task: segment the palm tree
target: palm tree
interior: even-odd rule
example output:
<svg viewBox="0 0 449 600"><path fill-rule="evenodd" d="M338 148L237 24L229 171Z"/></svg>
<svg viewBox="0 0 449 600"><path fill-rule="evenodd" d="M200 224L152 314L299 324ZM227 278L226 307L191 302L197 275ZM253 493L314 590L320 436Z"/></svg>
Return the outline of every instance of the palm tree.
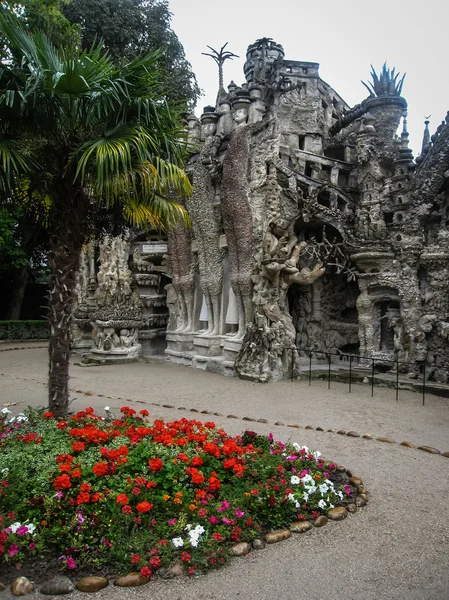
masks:
<svg viewBox="0 0 449 600"><path fill-rule="evenodd" d="M218 66L219 74L219 86L218 99L221 94L225 92L224 88L223 77L223 66L225 61L229 59L237 58L239 56L229 51L224 51L228 43L227 41L218 51L208 45L207 47L211 50L211 53L201 53L204 55L211 57L215 61Z"/></svg>
<svg viewBox="0 0 449 600"><path fill-rule="evenodd" d="M52 275L48 318L50 326L49 359L49 408L59 417L68 412L69 331L80 252L89 229L89 218L98 200L121 205L124 214L138 222L147 221L151 227L169 227L180 218L188 219L183 208L165 196L170 188L180 196L190 193L190 184L182 168L185 152L180 129L179 108L168 104L161 90L161 74L158 65L159 51L143 56L117 69L99 45L83 51L77 48L57 48L41 33L30 34L22 29L13 15L2 12L0 16L0 28L7 41L7 57L0 66L0 162L3 167L0 184L13 192L19 178L25 174L38 181L42 196L48 194L52 200L48 220L50 240L49 263Z"/></svg>

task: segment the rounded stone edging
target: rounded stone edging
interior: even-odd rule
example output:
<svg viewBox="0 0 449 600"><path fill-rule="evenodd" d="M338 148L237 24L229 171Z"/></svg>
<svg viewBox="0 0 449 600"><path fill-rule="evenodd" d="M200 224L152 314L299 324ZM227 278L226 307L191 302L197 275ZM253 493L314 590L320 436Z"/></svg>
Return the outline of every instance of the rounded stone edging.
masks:
<svg viewBox="0 0 449 600"><path fill-rule="evenodd" d="M195 408L177 407L170 404L162 404L154 402L149 405L163 407L169 409L183 410L202 414L206 414L249 422L269 424L276 426L284 426L292 428L318 431L320 432L335 433L339 435L357 439L374 440L384 443L395 444L412 449L420 450L434 455L438 455L449 458L449 451L443 452L430 446L424 445L416 446L410 442L404 441L399 444L392 438L384 436L380 436L375 438L369 433L361 435L358 432L351 430L347 432L342 429L325 429L308 425L304 427L296 423L288 423L286 426L282 421L277 421L273 423L266 419L262 418L257 419L249 416L240 417L233 414L223 415L222 413L205 410L201 411ZM90 391L77 390L71 389L70 391L90 396L105 397L109 399L123 400L123 398L107 396ZM139 404L147 404L146 401L127 399L128 402L133 402Z"/></svg>

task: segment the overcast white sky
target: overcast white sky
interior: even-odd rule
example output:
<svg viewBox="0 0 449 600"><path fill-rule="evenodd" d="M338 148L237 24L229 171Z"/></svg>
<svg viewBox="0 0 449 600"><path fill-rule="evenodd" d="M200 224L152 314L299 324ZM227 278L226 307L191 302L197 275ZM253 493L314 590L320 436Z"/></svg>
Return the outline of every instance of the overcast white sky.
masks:
<svg viewBox="0 0 449 600"><path fill-rule="evenodd" d="M207 44L217 49L229 41L227 49L239 55L239 59L226 61L224 68L225 86L233 79L238 85L244 82L243 67L247 46L259 38L268 36L283 45L287 59L320 62L320 75L352 106L368 95L360 80L369 80L370 62L378 72L385 60L402 73L407 73L402 93L409 105L409 126L411 145L416 155L419 151L422 137L424 116L432 114L430 129L434 131L449 109L449 3L445 0L376 0L372 2L349 0L199 0L169 0L170 9L173 14L172 27L178 36L205 95L199 101L197 115L206 104L214 104L218 86L218 72L215 62L200 53L208 51Z"/></svg>

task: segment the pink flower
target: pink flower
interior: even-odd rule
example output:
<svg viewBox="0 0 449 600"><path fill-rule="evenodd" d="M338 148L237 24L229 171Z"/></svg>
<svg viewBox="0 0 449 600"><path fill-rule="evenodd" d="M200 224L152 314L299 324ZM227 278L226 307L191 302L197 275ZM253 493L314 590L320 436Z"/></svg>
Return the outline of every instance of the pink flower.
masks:
<svg viewBox="0 0 449 600"><path fill-rule="evenodd" d="M329 473L327 472L323 472L323 476L327 478L329 477Z"/></svg>
<svg viewBox="0 0 449 600"><path fill-rule="evenodd" d="M32 550L36 549L36 544L33 542L29 544L29 549Z"/></svg>
<svg viewBox="0 0 449 600"><path fill-rule="evenodd" d="M19 549L20 548L16 545L15 544L11 544L8 550L8 553L9 557L12 557L18 553Z"/></svg>
<svg viewBox="0 0 449 600"><path fill-rule="evenodd" d="M221 507L220 507L216 509L220 512L222 512L224 511L230 507L230 505L228 501L224 500L222 503Z"/></svg>
<svg viewBox="0 0 449 600"><path fill-rule="evenodd" d="M209 521L213 524L219 523L218 522L218 518L215 516L213 516L209 518Z"/></svg>
<svg viewBox="0 0 449 600"><path fill-rule="evenodd" d="M228 525L231 525L232 523L233 522L229 519L224 517L223 519L222 517L222 522Z"/></svg>
<svg viewBox="0 0 449 600"><path fill-rule="evenodd" d="M55 497L59 500L63 498L64 494L62 491L58 491L55 495Z"/></svg>
<svg viewBox="0 0 449 600"><path fill-rule="evenodd" d="M290 456L286 457L286 461L293 461L297 460L298 457L295 455Z"/></svg>
<svg viewBox="0 0 449 600"><path fill-rule="evenodd" d="M169 521L168 520L168 525L172 526L173 525L177 522L177 519L175 518L173 519Z"/></svg>
<svg viewBox="0 0 449 600"><path fill-rule="evenodd" d="M20 526L16 531L17 535L22 536L26 535L28 532L28 527L24 525Z"/></svg>
<svg viewBox="0 0 449 600"><path fill-rule="evenodd" d="M70 557L66 561L66 565L68 569L75 569L76 567L76 563L74 559Z"/></svg>
<svg viewBox="0 0 449 600"><path fill-rule="evenodd" d="M238 508L236 510L236 516L239 517L243 517L245 513L244 512L244 511Z"/></svg>

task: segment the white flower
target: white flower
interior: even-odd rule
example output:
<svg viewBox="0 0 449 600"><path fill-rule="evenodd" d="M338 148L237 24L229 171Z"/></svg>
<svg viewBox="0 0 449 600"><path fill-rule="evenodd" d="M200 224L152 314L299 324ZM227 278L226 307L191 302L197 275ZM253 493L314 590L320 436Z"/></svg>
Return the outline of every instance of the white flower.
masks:
<svg viewBox="0 0 449 600"><path fill-rule="evenodd" d="M304 501L307 502L309 497L309 494L306 492L304 492L303 497Z"/></svg>
<svg viewBox="0 0 449 600"><path fill-rule="evenodd" d="M16 421L19 422L24 422L28 421L28 418L22 413L21 413L16 417Z"/></svg>
<svg viewBox="0 0 449 600"><path fill-rule="evenodd" d="M173 544L176 548L183 547L184 543L181 537L176 537L178 538L173 538L172 541Z"/></svg>
<svg viewBox="0 0 449 600"><path fill-rule="evenodd" d="M292 444L295 449L299 451L301 448L299 444L295 442Z"/></svg>
<svg viewBox="0 0 449 600"><path fill-rule="evenodd" d="M337 494L340 498L341 499L343 499L343 493L340 491L338 491Z"/></svg>
<svg viewBox="0 0 449 600"><path fill-rule="evenodd" d="M326 503L323 499L318 502L318 507L322 509L326 508Z"/></svg>
<svg viewBox="0 0 449 600"><path fill-rule="evenodd" d="M327 484L323 483L324 484L319 485L319 489L321 494L326 494L328 492L329 488Z"/></svg>
<svg viewBox="0 0 449 600"><path fill-rule="evenodd" d="M291 493L290 494L289 493L287 497L290 501L295 502L296 502L295 496Z"/></svg>
<svg viewBox="0 0 449 600"><path fill-rule="evenodd" d="M301 480L305 486L309 484L310 483L314 484L314 480L313 478L310 474L306 474Z"/></svg>
<svg viewBox="0 0 449 600"><path fill-rule="evenodd" d="M291 481L290 479L291 484L296 485L298 485L300 482L300 478L297 476L293 475L292 477L291 475Z"/></svg>
<svg viewBox="0 0 449 600"><path fill-rule="evenodd" d="M7 476L9 472L9 469L7 468L5 468L1 470L2 474L2 475Z"/></svg>
<svg viewBox="0 0 449 600"><path fill-rule="evenodd" d="M16 522L10 525L9 524L9 529L10 529L12 533L16 533L17 530L21 527L21 523L20 522Z"/></svg>
<svg viewBox="0 0 449 600"><path fill-rule="evenodd" d="M27 524L28 533L33 534L36 528L36 526L32 524Z"/></svg>
<svg viewBox="0 0 449 600"><path fill-rule="evenodd" d="M105 406L104 408L105 412L109 412L110 411L110 407L109 406Z"/></svg>
<svg viewBox="0 0 449 600"><path fill-rule="evenodd" d="M200 535L205 532L205 530L203 526L199 524L195 527L195 532Z"/></svg>
<svg viewBox="0 0 449 600"><path fill-rule="evenodd" d="M8 408L4 407L6 408L3 408L0 412L5 415L9 413L11 413L11 412Z"/></svg>
<svg viewBox="0 0 449 600"><path fill-rule="evenodd" d="M307 488L306 489L308 494L311 495L315 493L317 489L316 486L311 486Z"/></svg>

